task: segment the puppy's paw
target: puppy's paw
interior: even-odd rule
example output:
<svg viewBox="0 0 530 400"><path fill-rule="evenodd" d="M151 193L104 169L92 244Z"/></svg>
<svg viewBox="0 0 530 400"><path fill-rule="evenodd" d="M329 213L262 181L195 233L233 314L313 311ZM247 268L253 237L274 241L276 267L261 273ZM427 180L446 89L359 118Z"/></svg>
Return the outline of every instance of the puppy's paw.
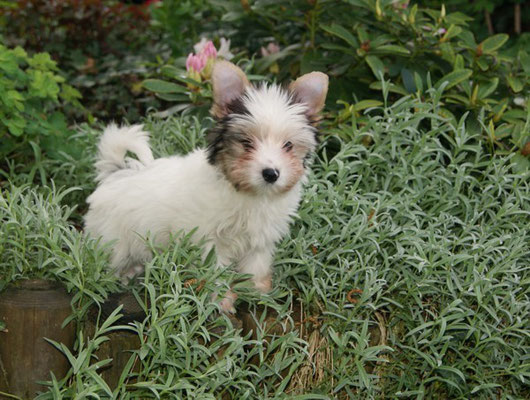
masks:
<svg viewBox="0 0 530 400"><path fill-rule="evenodd" d="M258 279L254 277L253 281L257 290L258 290L262 293L267 293L271 291L272 287L272 279L270 274L266 276Z"/></svg>
<svg viewBox="0 0 530 400"><path fill-rule="evenodd" d="M238 296L234 292L230 291L228 291L225 295L225 297L221 300L219 304L223 312L229 314L235 314L236 312L234 305L235 301L236 300Z"/></svg>
<svg viewBox="0 0 530 400"><path fill-rule="evenodd" d="M141 275L144 271L144 267L141 265L133 265L135 266L131 266L124 270L123 270L117 274L120 278L121 282L125 285L129 284L131 282L136 278Z"/></svg>

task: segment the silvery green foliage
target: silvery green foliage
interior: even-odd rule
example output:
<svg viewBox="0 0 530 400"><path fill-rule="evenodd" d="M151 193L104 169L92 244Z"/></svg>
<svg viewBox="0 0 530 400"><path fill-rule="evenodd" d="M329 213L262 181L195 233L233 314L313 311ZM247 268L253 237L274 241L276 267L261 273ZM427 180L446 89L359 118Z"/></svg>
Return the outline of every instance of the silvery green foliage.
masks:
<svg viewBox="0 0 530 400"><path fill-rule="evenodd" d="M375 398L398 396L413 398L523 398L528 394L529 364L528 316L530 312L528 269L530 196L529 176L512 165L513 157L493 156L480 145L480 139L467 129L464 117L456 125L438 116L440 92L430 91L428 102L407 98L374 110L366 123L357 125L355 119L326 131L292 234L281 243L275 262L274 290L268 295L258 295L247 282L235 285L241 300L253 305L264 304L278 312L278 321L293 319L292 302L299 298L304 310L303 336L299 330L267 338L268 347L260 330L255 339L241 334L210 300L211 292L225 290L237 276L228 270L213 270L213 254L202 263L199 248L182 235L168 248L156 249L156 256L147 267L146 279L132 288L148 314L147 318L128 327L140 337L141 348L132 355L117 389L107 388L97 373L94 351L109 333L107 323L93 337L79 336L77 347L70 355L72 367L67 379L50 381L50 390L39 398L210 398ZM23 214L17 229L31 228L31 233L6 236L8 223L1 226L2 259L22 257L21 239L11 243L8 238L52 235L55 252L35 252L53 275L76 288L98 287L97 293L115 289L113 281L96 274L103 262L98 256L83 262L90 274L75 266L76 253L68 243L91 247L84 237L69 228L67 207L59 218L59 197L44 197L37 202L43 210L32 214L27 198L40 198L41 188L4 188L1 219ZM201 141L202 124L187 118L146 122L154 133L153 144L160 154L184 153ZM323 381L303 386L292 385L293 377L309 356L308 332L316 329L325 341L334 363L313 366L324 374ZM52 229L59 219L61 229ZM227 282L219 288L214 283Z"/></svg>

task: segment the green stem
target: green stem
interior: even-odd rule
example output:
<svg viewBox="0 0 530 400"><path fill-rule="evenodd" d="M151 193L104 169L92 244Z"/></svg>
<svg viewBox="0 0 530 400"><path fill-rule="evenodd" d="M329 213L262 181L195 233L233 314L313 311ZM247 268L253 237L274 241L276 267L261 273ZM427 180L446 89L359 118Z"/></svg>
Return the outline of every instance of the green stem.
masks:
<svg viewBox="0 0 530 400"><path fill-rule="evenodd" d="M0 395L6 397L19 400L22 400L22 398L15 395L14 395L0 391Z"/></svg>

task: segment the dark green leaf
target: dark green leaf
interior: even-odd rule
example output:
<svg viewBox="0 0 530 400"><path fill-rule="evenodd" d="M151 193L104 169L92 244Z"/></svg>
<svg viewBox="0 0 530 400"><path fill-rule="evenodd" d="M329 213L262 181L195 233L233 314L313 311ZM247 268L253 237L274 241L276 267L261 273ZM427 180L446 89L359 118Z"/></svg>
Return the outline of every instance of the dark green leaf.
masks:
<svg viewBox="0 0 530 400"><path fill-rule="evenodd" d="M405 68L404 67L401 71L401 75L403 83L403 85L407 91L407 92L412 93L416 92L417 88L416 87L415 81L413 73L409 70Z"/></svg>
<svg viewBox="0 0 530 400"><path fill-rule="evenodd" d="M340 25L334 23L330 26L321 25L322 29L331 34L344 40L351 46L355 48L359 48L359 43L353 34L346 29Z"/></svg>
<svg viewBox="0 0 530 400"><path fill-rule="evenodd" d="M383 63L378 57L373 55L368 55L365 59L367 63L371 69L374 75L377 79L381 79L382 74L384 77L384 65Z"/></svg>
<svg viewBox="0 0 530 400"><path fill-rule="evenodd" d="M157 79L148 79L142 82L142 86L147 89L154 92L159 93L186 93L187 89L183 86L170 82L165 81Z"/></svg>
<svg viewBox="0 0 530 400"><path fill-rule="evenodd" d="M527 76L530 76L530 56L526 51L522 50L519 53L519 59L520 57L521 64Z"/></svg>
<svg viewBox="0 0 530 400"><path fill-rule="evenodd" d="M386 54L403 55L401 56L409 55L410 51L404 47L403 46L393 45L383 45L374 49L375 52Z"/></svg>
<svg viewBox="0 0 530 400"><path fill-rule="evenodd" d="M447 87L446 85L445 90L446 90L454 86L467 79L469 79L472 74L472 71L467 69L459 69L461 70L456 70L446 75L437 81L434 87L439 88L443 82L448 82Z"/></svg>
<svg viewBox="0 0 530 400"><path fill-rule="evenodd" d="M479 87L478 96L479 99L483 99L487 97L495 91L497 87L499 82L499 78L496 77L490 80L488 84L483 84Z"/></svg>
<svg viewBox="0 0 530 400"><path fill-rule="evenodd" d="M189 96L185 94L165 93L158 92L156 95L157 97L162 99L166 101L177 101L181 102L184 101L189 102L190 100Z"/></svg>

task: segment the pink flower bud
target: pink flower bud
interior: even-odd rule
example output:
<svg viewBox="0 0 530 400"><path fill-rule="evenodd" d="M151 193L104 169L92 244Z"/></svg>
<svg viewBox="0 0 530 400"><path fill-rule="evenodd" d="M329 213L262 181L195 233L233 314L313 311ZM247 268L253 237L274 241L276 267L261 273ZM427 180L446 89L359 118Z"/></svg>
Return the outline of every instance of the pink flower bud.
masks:
<svg viewBox="0 0 530 400"><path fill-rule="evenodd" d="M266 48L262 47L261 48L261 55L264 57L274 54L278 53L280 50L280 48L278 44L274 42L269 42Z"/></svg>
<svg viewBox="0 0 530 400"><path fill-rule="evenodd" d="M195 71L200 73L205 66L206 64L206 57L205 57L201 55L195 55L192 53L190 53L187 58L186 63L186 68L188 72Z"/></svg>
<svg viewBox="0 0 530 400"><path fill-rule="evenodd" d="M207 59L211 58L215 59L217 56L217 51L212 41L208 41L200 51L200 55L204 55Z"/></svg>
<svg viewBox="0 0 530 400"><path fill-rule="evenodd" d="M193 53L189 53L189 54L186 60L186 70L189 71L192 67L193 57L194 57Z"/></svg>

